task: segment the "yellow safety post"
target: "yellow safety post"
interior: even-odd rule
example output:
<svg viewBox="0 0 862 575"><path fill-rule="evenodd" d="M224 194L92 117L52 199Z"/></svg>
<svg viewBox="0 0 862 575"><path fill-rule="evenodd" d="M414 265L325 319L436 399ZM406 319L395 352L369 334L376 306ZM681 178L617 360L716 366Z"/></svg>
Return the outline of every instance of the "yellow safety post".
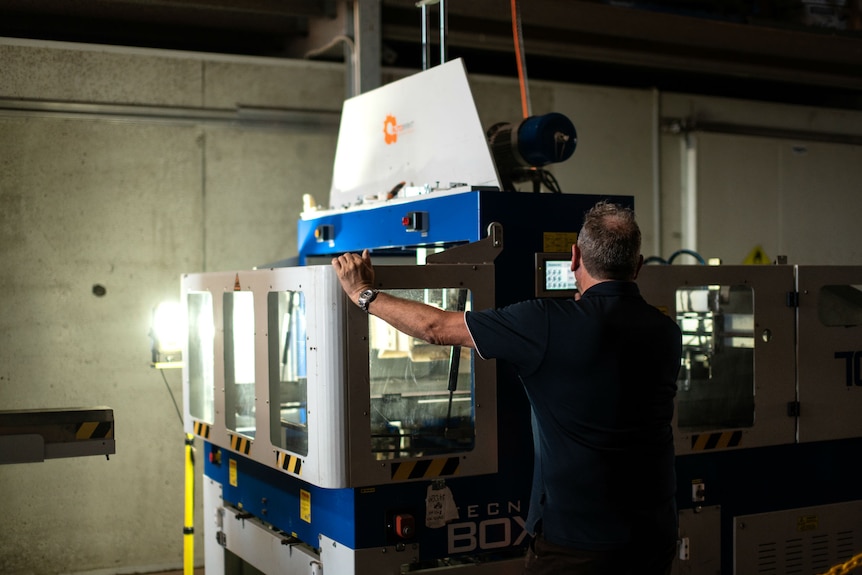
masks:
<svg viewBox="0 0 862 575"><path fill-rule="evenodd" d="M186 434L185 443L185 508L183 534L184 538L184 575L193 575L194 571L194 478L195 471L194 466L194 436L191 434Z"/></svg>

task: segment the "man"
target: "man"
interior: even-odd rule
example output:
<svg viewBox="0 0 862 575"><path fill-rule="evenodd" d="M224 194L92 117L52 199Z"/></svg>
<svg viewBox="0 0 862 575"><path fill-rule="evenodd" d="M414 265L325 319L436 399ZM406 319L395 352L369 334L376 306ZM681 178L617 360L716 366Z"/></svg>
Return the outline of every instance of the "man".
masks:
<svg viewBox="0 0 862 575"><path fill-rule="evenodd" d="M581 296L571 300L551 299L528 300L495 310L451 312L373 291L374 272L368 253L340 255L331 262L349 299L406 334L440 345L460 345L476 349L480 357L504 359L514 365L532 406L535 455L532 493L527 528L534 537L526 556L525 574L669 574L676 548L677 532L673 441L671 424L681 352L681 335L677 324L642 299L635 280L644 260L640 252L641 235L632 210L601 201L586 214L570 264Z"/></svg>

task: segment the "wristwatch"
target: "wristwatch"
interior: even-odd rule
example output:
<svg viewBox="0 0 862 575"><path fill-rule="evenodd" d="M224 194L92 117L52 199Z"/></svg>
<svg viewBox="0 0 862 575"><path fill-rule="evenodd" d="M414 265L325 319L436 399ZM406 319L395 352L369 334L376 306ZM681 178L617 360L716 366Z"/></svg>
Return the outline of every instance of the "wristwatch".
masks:
<svg viewBox="0 0 862 575"><path fill-rule="evenodd" d="M360 308L368 314L368 306L377 296L380 290L372 289L366 289L360 293L357 303Z"/></svg>

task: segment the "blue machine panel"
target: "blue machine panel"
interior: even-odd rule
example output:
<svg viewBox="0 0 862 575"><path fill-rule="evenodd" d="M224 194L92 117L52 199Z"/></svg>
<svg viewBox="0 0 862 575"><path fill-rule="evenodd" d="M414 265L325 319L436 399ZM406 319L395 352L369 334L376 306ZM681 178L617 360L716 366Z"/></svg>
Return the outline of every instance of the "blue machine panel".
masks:
<svg viewBox="0 0 862 575"><path fill-rule="evenodd" d="M451 479L447 482L435 481L404 483L365 488L323 489L284 474L204 441L205 465L204 474L222 485L224 502L312 545L316 544L321 533L353 549L377 548L402 543L419 543L421 561L430 561L449 556L511 550L526 543L525 523L529 496L530 454L521 454L521 467L516 473ZM458 518L446 524L435 524L428 517L434 505L427 500L438 490L445 489L452 505L457 508ZM391 524L396 514L407 514L415 519L415 535L407 540L395 537ZM303 490L305 497L310 521L303 519Z"/></svg>
<svg viewBox="0 0 862 575"><path fill-rule="evenodd" d="M503 224L504 232L512 241L506 246L507 253L516 250L533 253L542 251L542 236L544 232L577 232L582 222L582 214L602 198L633 207L633 199L628 196L611 196L509 192L479 190L445 195L428 195L409 200L395 200L342 212L325 212L317 218L301 219L298 223L298 240L300 263L305 263L307 257L371 249L393 249L474 242L486 236L488 224L495 222ZM425 215L425 231L410 231L410 215L419 212ZM532 257L525 261L532 267Z"/></svg>
<svg viewBox="0 0 862 575"><path fill-rule="evenodd" d="M358 251L367 248L394 248L441 243L476 241L484 235L479 219L478 192L470 192L443 196L429 196L409 202L399 201L377 204L372 207L341 212L330 212L317 218L299 220L298 229L301 263L309 256L330 254L336 252ZM403 221L414 212L428 213L427 231L410 231ZM331 226L332 239L321 237L322 226Z"/></svg>
<svg viewBox="0 0 862 575"><path fill-rule="evenodd" d="M204 474L223 485L223 501L267 522L288 534L292 534L311 545L316 544L319 533L326 533L330 538L355 549L357 534L354 523L344 519L354 508L354 491L350 489L325 489L294 479L270 467L264 466L235 453L223 450L205 440L204 445L205 464ZM303 520L301 491L305 491L310 512L310 521Z"/></svg>

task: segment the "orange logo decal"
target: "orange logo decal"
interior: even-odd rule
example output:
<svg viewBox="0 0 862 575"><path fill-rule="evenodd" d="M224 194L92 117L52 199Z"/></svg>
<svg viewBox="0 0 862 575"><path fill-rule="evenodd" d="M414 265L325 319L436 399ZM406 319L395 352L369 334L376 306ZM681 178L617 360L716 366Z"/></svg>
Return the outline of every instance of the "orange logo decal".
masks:
<svg viewBox="0 0 862 575"><path fill-rule="evenodd" d="M395 117L391 115L387 115L386 119L385 119L383 128L384 136L386 144L394 144L397 140L397 133L398 129Z"/></svg>

